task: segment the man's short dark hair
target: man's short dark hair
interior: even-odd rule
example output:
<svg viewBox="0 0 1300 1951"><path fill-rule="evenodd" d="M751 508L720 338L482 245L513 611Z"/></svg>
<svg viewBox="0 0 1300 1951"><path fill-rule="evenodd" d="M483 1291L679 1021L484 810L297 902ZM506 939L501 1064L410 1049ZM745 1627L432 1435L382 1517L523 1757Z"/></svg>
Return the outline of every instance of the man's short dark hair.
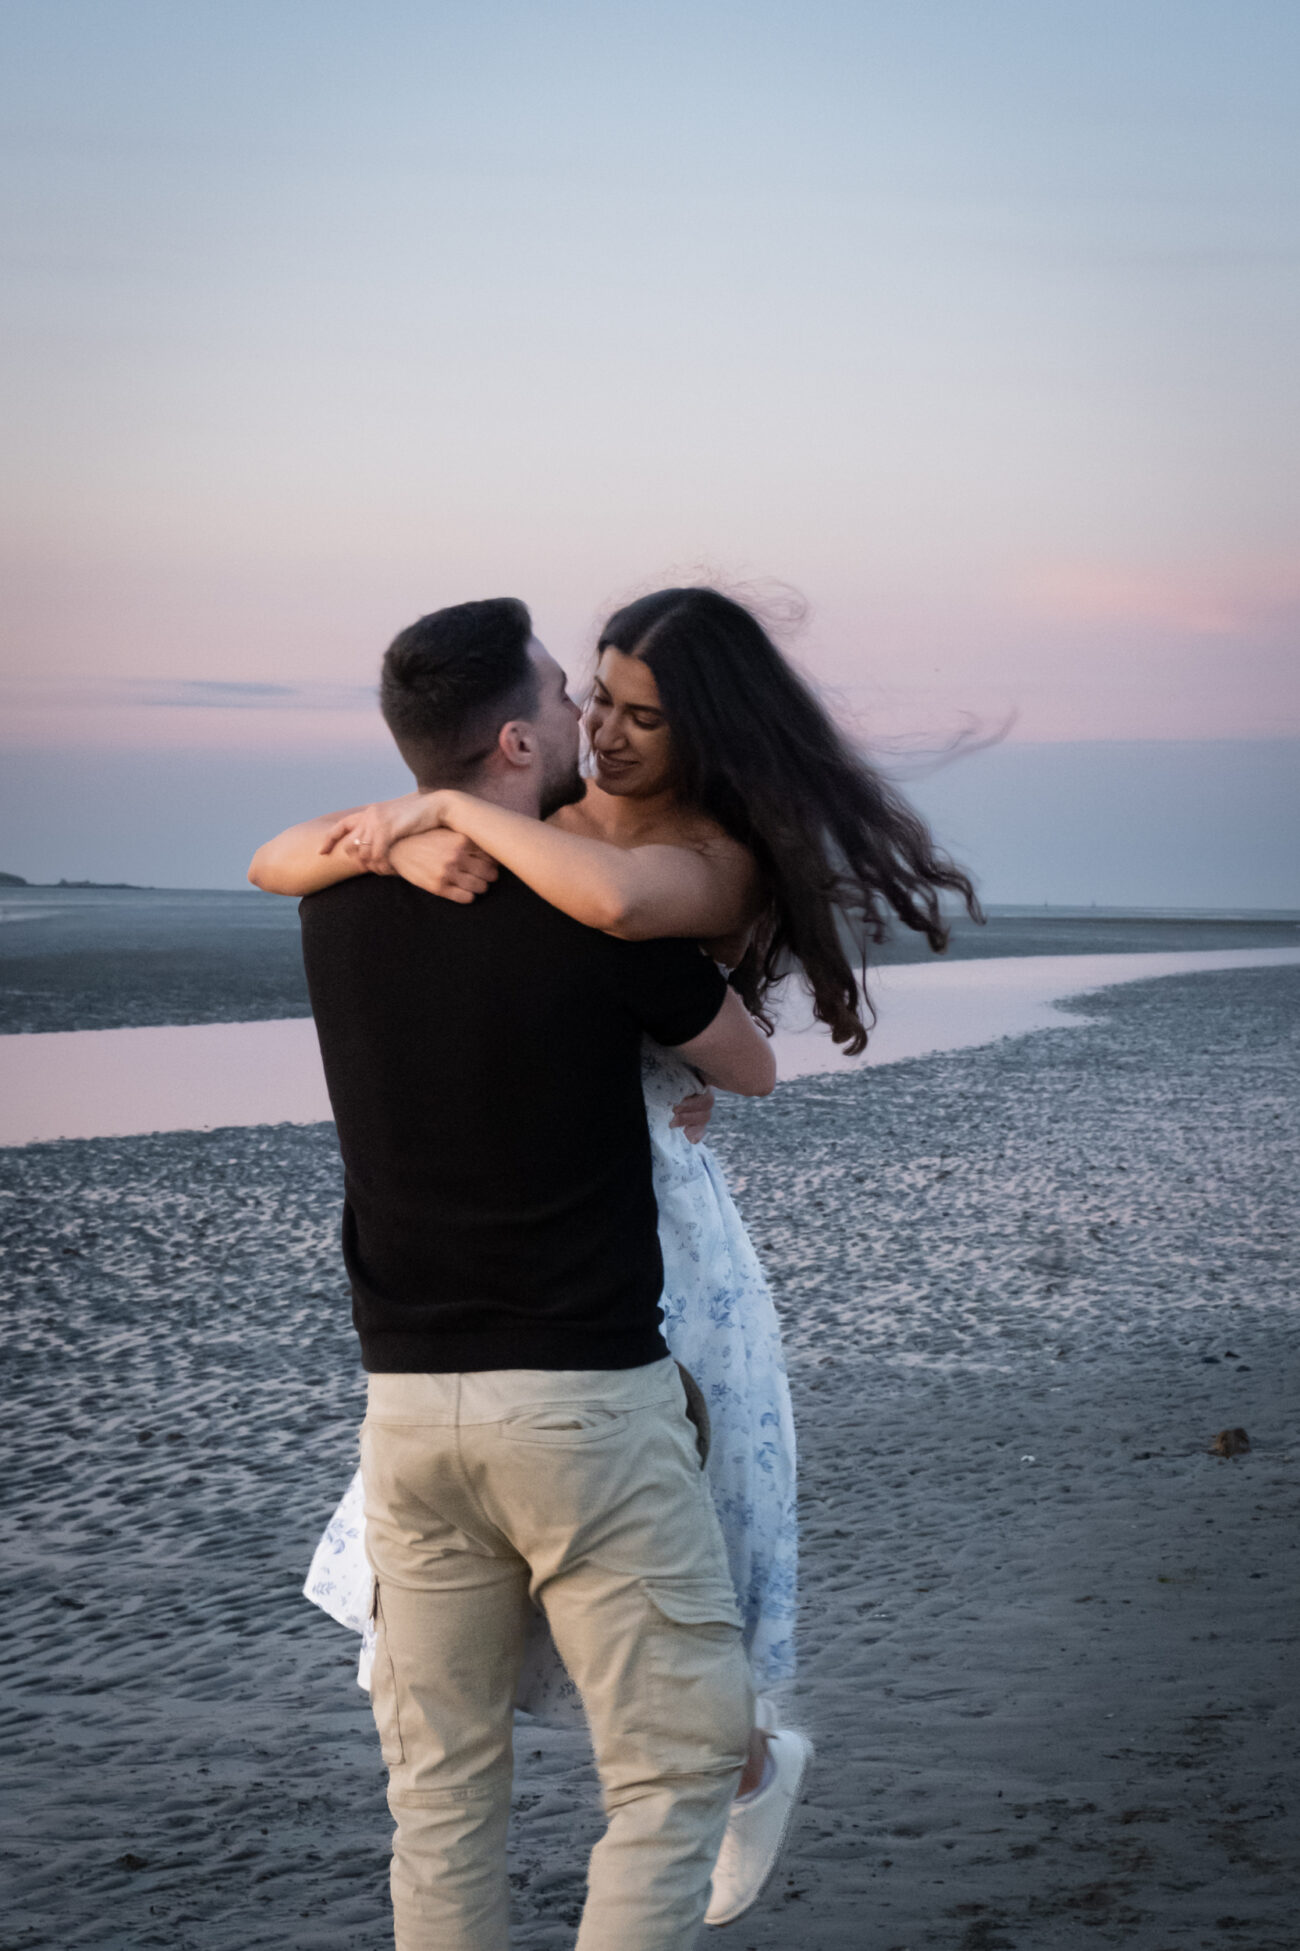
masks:
<svg viewBox="0 0 1300 1951"><path fill-rule="evenodd" d="M403 630L390 644L383 661L380 690L381 712L404 758L423 789L467 783L494 749L501 727L514 718L531 718L538 703L538 678L528 650L533 628L527 606L515 598L500 598L458 604L427 615Z"/></svg>

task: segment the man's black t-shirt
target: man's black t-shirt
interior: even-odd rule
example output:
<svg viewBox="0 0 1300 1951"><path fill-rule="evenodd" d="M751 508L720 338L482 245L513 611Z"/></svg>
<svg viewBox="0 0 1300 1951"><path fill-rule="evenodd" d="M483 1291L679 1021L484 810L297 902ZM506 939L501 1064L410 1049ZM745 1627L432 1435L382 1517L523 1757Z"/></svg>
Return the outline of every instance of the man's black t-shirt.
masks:
<svg viewBox="0 0 1300 1951"><path fill-rule="evenodd" d="M643 1031L665 1044L685 1043L709 1026L725 997L716 966L685 940L624 943L573 922L504 871L489 892L468 906L449 903L393 877L362 876L308 897L300 907L307 978L345 1169L344 1249L365 1368L374 1372L633 1367L664 1356L658 1306L663 1278L638 1054Z"/></svg>

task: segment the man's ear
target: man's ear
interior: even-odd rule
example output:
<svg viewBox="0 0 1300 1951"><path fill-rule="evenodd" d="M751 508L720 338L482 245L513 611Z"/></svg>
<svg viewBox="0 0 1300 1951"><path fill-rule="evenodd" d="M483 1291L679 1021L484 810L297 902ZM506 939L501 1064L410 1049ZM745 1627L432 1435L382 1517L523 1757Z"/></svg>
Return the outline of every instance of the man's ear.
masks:
<svg viewBox="0 0 1300 1951"><path fill-rule="evenodd" d="M497 748L500 755L509 766L519 769L528 769L536 762L538 750L536 730L531 722L524 720L512 720L503 725L498 736Z"/></svg>

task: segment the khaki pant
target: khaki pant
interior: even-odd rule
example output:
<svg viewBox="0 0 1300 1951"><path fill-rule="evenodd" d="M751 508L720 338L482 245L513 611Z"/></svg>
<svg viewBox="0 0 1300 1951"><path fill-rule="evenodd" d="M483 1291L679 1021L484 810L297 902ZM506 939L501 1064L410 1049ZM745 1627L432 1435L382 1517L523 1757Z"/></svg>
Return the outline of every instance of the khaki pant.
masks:
<svg viewBox="0 0 1300 1951"><path fill-rule="evenodd" d="M512 1705L531 1600L543 1607L559 1651L585 1702L609 1825L593 1854L577 1951L687 1951L695 1944L725 1821L751 1728L752 1694L725 1553L675 1364L667 1359L635 1370L372 1375L362 1441L367 1546L376 1578L377 1647L371 1688L396 1827L391 1878L397 1951L507 1951L508 1921L505 1844L512 1769Z"/></svg>

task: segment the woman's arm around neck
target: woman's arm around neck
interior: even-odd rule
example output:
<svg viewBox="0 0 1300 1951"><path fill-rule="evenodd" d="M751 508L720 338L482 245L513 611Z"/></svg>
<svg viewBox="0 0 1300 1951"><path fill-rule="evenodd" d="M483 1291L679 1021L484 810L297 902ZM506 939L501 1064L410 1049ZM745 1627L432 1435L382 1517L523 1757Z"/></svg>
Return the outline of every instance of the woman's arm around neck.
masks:
<svg viewBox="0 0 1300 1951"><path fill-rule="evenodd" d="M436 794L439 821L469 838L543 898L578 921L625 940L675 936L713 940L740 934L751 926L761 902L757 870L748 851L725 835L694 843L652 843L626 848L548 822L544 823L459 791Z"/></svg>

